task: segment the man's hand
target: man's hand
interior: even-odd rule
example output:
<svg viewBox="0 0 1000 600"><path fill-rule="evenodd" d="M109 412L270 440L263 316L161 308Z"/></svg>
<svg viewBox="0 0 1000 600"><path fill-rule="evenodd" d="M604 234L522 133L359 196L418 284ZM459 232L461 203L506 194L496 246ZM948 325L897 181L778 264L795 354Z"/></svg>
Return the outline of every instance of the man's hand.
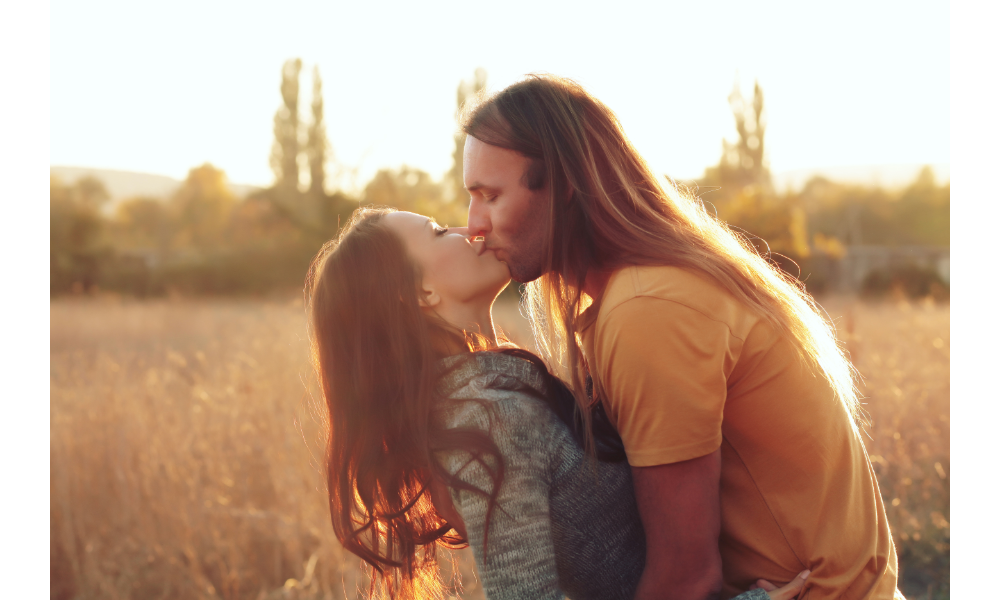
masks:
<svg viewBox="0 0 1000 600"><path fill-rule="evenodd" d="M702 600L718 597L722 589L722 565L718 545L720 533L720 496L721 448L708 455L678 463L648 467L631 467L638 508L646 536L646 564L635 595L636 600L646 600L669 597L674 600Z"/></svg>

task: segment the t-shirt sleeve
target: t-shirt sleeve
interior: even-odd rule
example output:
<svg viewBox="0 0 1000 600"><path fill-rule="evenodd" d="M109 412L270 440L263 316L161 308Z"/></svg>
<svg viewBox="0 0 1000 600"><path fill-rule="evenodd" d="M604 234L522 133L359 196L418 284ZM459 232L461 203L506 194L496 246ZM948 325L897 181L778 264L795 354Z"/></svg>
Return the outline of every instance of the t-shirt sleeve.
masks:
<svg viewBox="0 0 1000 600"><path fill-rule="evenodd" d="M505 474L489 524L489 534L485 537L487 504L486 496L464 490L452 490L456 507L463 516L487 600L512 600L524 598L558 600L564 597L559 587L549 505L550 477L549 447L554 415L540 407L514 397L497 403L492 428L487 425L486 411L477 407L462 425L492 430L491 436L504 458ZM458 453L448 467L464 481L484 491L492 490L492 480L480 463L468 461L468 453Z"/></svg>
<svg viewBox="0 0 1000 600"><path fill-rule="evenodd" d="M606 407L623 440L630 466L651 466L674 463L707 455L720 447L722 440L721 426L727 393L727 378L734 365L734 343L742 343L732 336L726 324L709 318L697 310L670 300L650 297L636 297L612 309L596 331L595 366L601 379Z"/></svg>

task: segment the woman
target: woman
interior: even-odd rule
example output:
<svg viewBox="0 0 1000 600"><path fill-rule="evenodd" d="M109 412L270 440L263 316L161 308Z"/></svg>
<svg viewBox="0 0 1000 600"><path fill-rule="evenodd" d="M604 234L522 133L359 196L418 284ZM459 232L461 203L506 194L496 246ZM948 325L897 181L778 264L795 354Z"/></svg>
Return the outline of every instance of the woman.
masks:
<svg viewBox="0 0 1000 600"><path fill-rule="evenodd" d="M510 280L508 268L481 244L470 241L464 228L442 228L426 217L387 209L362 208L313 261L306 284L314 361L329 413L328 482L333 528L344 546L374 567L389 597L443 597L435 553L436 544L454 548L471 544L488 599L511 598L631 598L644 564L644 540L627 467L598 417L594 433L597 461L588 459L581 446L584 432L573 417L574 396L531 353L499 349L490 311L493 302ZM772 594L774 598L791 598L802 588L806 574ZM769 592L757 590L740 595L741 600L763 599Z"/></svg>

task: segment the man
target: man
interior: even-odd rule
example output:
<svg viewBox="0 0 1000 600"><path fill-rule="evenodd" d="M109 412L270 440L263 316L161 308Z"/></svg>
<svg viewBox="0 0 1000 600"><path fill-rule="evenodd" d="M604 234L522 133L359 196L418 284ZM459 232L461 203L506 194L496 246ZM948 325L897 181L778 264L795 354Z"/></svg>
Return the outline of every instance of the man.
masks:
<svg viewBox="0 0 1000 600"><path fill-rule="evenodd" d="M594 393L621 434L632 470L638 506L647 538L647 563L635 597L658 598L668 589L676 599L730 598L760 579L787 583L804 569L812 570L802 598L893 598L896 585L896 557L877 482L855 424L857 401L850 367L829 326L806 294L702 209L696 200L660 183L628 141L613 113L574 82L550 76L533 76L483 100L464 115L464 178L470 195L469 232L508 265L513 279L528 283L529 305L550 364L567 366L566 376L587 413L586 378L592 378Z"/></svg>

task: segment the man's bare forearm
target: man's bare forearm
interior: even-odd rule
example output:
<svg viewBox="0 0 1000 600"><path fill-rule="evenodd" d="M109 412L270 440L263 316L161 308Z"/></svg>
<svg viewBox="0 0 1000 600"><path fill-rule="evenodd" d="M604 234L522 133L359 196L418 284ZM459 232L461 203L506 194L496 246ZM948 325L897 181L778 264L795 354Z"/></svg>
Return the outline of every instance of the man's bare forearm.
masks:
<svg viewBox="0 0 1000 600"><path fill-rule="evenodd" d="M709 455L678 463L648 467L633 467L633 481L636 491L637 503L646 533L647 547L646 565L635 596L637 600L668 598L672 600L702 600L719 598L722 588L722 566L718 546L721 523L719 480L721 469L721 451L717 450Z"/></svg>
<svg viewBox="0 0 1000 600"><path fill-rule="evenodd" d="M716 568L710 568L701 573L701 578L693 577L691 573L683 576L673 576L657 573L655 567L651 569L648 564L636 589L635 600L716 600L721 597L722 581L721 560Z"/></svg>

